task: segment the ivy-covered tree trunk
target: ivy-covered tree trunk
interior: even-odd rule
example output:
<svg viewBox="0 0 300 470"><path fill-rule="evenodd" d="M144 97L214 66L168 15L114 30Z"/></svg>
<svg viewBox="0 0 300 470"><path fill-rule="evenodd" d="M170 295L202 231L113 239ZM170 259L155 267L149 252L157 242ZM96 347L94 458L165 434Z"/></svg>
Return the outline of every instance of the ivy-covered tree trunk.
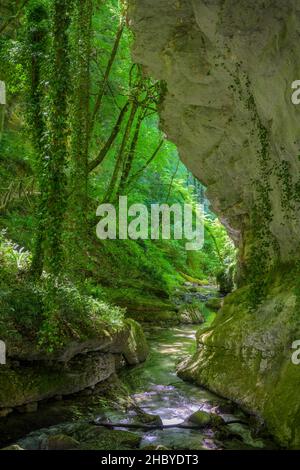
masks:
<svg viewBox="0 0 300 470"><path fill-rule="evenodd" d="M31 270L34 275L41 275L43 268L45 228L44 222L45 214L45 205L46 201L44 192L46 168L46 153L45 142L46 128L44 104L43 105L44 95L42 77L49 36L49 31L48 12L42 3L38 4L34 4L33 8L28 10L27 19L27 46L28 54L27 63L29 75L27 109L28 123L31 130L33 144L37 156L36 171L40 193L40 197L36 219L36 236L34 244Z"/></svg>
<svg viewBox="0 0 300 470"><path fill-rule="evenodd" d="M82 255L86 246L87 232L88 192L88 181L89 167L88 163L89 155L89 146L91 134L90 129L90 67L93 1L91 0L76 0L75 6L72 79L73 80L72 127L71 152L72 156L71 167L71 177L70 186L71 190L69 204L68 227L68 264L70 269L80 271L81 261L80 256L74 259L74 250L76 250Z"/></svg>
<svg viewBox="0 0 300 470"><path fill-rule="evenodd" d="M70 85L70 68L69 45L68 31L70 20L69 11L70 1L66 0L54 0L53 5L53 51L50 86L51 105L50 122L50 139L49 152L47 166L47 175L48 183L45 189L47 198L47 210L45 224L47 228L47 263L50 270L53 274L58 274L63 269L63 250L62 246L63 234L63 225L66 206L66 167L68 152L69 120L68 106Z"/></svg>
<svg viewBox="0 0 300 470"><path fill-rule="evenodd" d="M92 0L76 0L76 22L75 26L76 30L74 70L74 106L72 132L72 163L73 169L72 173L73 199L73 204L76 208L76 217L83 218L85 217L87 206L88 155L90 132L90 65L91 43L91 25L93 8L93 4ZM78 224L82 223L78 219Z"/></svg>

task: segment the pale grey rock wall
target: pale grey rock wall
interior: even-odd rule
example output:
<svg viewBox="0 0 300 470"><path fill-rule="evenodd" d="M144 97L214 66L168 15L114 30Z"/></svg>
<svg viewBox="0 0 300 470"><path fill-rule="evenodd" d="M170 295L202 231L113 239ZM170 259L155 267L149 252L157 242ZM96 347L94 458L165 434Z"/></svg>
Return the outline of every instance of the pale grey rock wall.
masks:
<svg viewBox="0 0 300 470"><path fill-rule="evenodd" d="M300 225L299 209L300 195L300 107L291 103L292 82L300 78L300 1L294 0L129 0L128 21L135 35L133 54L135 61L143 65L146 73L155 78L166 82L166 92L161 108L161 126L170 140L177 144L182 159L187 166L208 188L207 194L214 209L240 247L240 289L226 299L225 305L208 331L198 336L198 352L180 367L180 375L233 400L251 412L261 416L276 439L284 446L300 449L300 367L291 362L292 341L300 339L300 316L299 257ZM258 300L257 308L249 307L256 296ZM275 274L269 275L271 265L276 265Z"/></svg>
<svg viewBox="0 0 300 470"><path fill-rule="evenodd" d="M249 0L129 0L129 23L136 37L133 52L134 61L144 65L148 74L167 83L167 91L161 112L162 127L169 139L176 143L182 159L191 170L208 188L207 194L215 211L229 227L243 233L257 229L251 221L254 203L260 206L259 185L264 179L264 186L271 185L266 197L272 208L272 220L268 222L272 240L278 243L281 260L286 261L298 253L299 233L299 204L293 200L299 179L300 134L299 129L300 108L291 103L291 83L300 77L300 3L296 0ZM263 143L260 134L260 127L266 128L268 148L264 169L261 155ZM254 106L249 106L249 100L252 96Z"/></svg>

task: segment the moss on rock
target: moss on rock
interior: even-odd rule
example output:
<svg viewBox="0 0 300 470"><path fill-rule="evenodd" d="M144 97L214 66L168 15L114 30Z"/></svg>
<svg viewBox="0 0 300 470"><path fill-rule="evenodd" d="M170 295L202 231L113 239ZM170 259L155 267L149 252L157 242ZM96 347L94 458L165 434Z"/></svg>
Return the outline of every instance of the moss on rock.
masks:
<svg viewBox="0 0 300 470"><path fill-rule="evenodd" d="M58 364L46 367L43 363L32 364L15 367L4 366L0 368L0 408L8 408L15 407L49 398L55 396L72 394L105 380L115 372L115 359L113 354L89 353L91 354L79 356L71 360L68 365Z"/></svg>
<svg viewBox="0 0 300 470"><path fill-rule="evenodd" d="M149 353L149 349L146 338L141 325L132 319L126 319L125 322L128 327L130 331L128 340L126 345L123 350L123 354L128 364L133 365L140 363L145 361Z"/></svg>
<svg viewBox="0 0 300 470"><path fill-rule="evenodd" d="M222 298L217 297L213 297L209 299L208 299L205 304L207 308L211 309L212 310L216 311L220 309L222 305Z"/></svg>
<svg viewBox="0 0 300 470"><path fill-rule="evenodd" d="M80 445L78 441L71 437L63 434L60 434L56 435L52 435L48 438L46 443L45 450L69 450L78 449L79 445Z"/></svg>
<svg viewBox="0 0 300 470"><path fill-rule="evenodd" d="M268 280L266 289L266 297L257 310L253 312L248 303L250 285L238 290L226 298L222 309L211 326L197 334L198 348L196 354L188 361L179 366L179 376L207 387L213 391L234 401L248 411L259 415L264 419L269 430L281 445L297 449L300 445L300 409L298 392L300 385L300 368L291 361L291 346L294 340L300 337L300 329L294 292L291 289L291 277L280 276L278 273Z"/></svg>

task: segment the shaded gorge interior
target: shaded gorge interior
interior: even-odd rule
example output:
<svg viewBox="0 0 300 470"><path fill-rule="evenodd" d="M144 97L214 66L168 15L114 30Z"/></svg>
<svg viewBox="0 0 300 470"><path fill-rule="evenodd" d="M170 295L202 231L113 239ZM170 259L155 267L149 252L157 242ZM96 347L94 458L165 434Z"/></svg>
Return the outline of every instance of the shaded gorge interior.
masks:
<svg viewBox="0 0 300 470"><path fill-rule="evenodd" d="M292 359L293 343L299 339L299 168L298 107L291 102L292 82L297 79L300 60L297 46L300 24L300 8L296 1L196 0L151 0L105 1L30 0L26 2L1 2L0 13L0 338L6 349L0 368L0 448L47 450L71 449L94 450L158 449L203 450L300 448L299 367ZM98 239L96 232L99 203L117 206L120 196L126 196L129 205L142 204L150 211L154 204L178 205L203 206L204 244L201 250L186 250L186 239Z"/></svg>

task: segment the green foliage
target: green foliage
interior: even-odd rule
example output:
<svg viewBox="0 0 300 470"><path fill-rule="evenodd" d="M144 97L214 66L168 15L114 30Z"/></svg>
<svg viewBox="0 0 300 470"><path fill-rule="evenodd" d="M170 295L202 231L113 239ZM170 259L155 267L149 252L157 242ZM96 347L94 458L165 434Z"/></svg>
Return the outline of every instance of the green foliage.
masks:
<svg viewBox="0 0 300 470"><path fill-rule="evenodd" d="M20 19L19 25L12 39L8 36L0 40L0 55L6 68L0 72L0 79L7 81L8 105L4 133L0 149L0 175L5 197L0 227L8 230L7 236L33 253L24 255L2 239L2 249L10 252L10 256L26 257L17 270L15 261L8 265L8 252L1 277L3 321L16 336L25 334L41 347L54 350L70 338L83 338L100 329L103 322L112 326L121 323L122 312L109 306L106 301L111 300L118 306L125 297L131 305L134 301L169 309L174 290L185 281L184 275L213 282L221 268L230 264L236 253L224 229L209 209L204 188L187 170L179 158L176 147L165 139L159 128L158 106L165 92L165 84L145 78L140 67L132 63L131 55L132 35L124 22L124 12L118 1L95 2L31 0ZM184 240L112 240L100 241L95 236L95 208L104 200L114 200L126 193L129 204L144 203L149 209L152 203L205 203L205 246L200 252L186 252ZM28 267L31 259L34 276L29 276ZM32 190L25 191L28 180L32 181Z"/></svg>
<svg viewBox="0 0 300 470"><path fill-rule="evenodd" d="M31 254L5 238L5 234L1 231L0 240L0 262L1 266L0 289L0 306L1 310L0 323L0 338L17 341L23 338L31 341L37 346L49 352L53 352L71 340L83 340L88 338L95 337L103 332L105 328L117 329L122 325L123 311L119 308L110 306L99 297L91 297L86 294L83 288L80 289L65 278L60 279L45 273L38 281L29 275L29 270Z"/></svg>

